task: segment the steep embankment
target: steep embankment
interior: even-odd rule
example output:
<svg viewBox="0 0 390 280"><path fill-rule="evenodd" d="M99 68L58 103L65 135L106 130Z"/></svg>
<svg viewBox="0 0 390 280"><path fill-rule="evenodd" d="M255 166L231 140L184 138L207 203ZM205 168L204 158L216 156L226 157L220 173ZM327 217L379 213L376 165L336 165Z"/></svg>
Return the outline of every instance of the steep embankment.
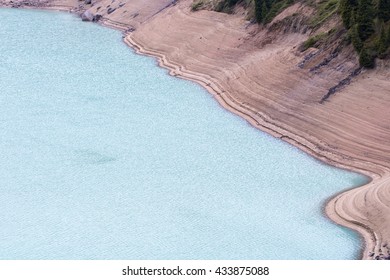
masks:
<svg viewBox="0 0 390 280"><path fill-rule="evenodd" d="M158 57L161 65L170 69L172 74L197 81L206 87L224 107L244 117L255 126L297 146L326 162L339 166L359 171L372 177L373 181L368 185L339 194L328 203L326 211L333 220L358 231L365 237L366 245L363 258L385 258L389 256L387 244L390 240L390 100L390 72L388 63L380 62L376 70L364 71L356 77L351 77L351 84L340 88L324 102L320 103L329 90L356 70L357 60L351 47L340 50L336 48L327 51L310 48L303 53L298 51L299 47L309 36L303 18L295 15L300 14L307 16L314 12L311 8L296 3L272 21L270 30L244 20L242 14L230 15L208 11L191 12L191 0L171 1L112 1L95 1L90 9L91 13L102 15L102 22L126 30L125 41L142 53ZM72 0L55 0L49 3L57 5L63 4L76 6L78 10L91 7ZM333 26L323 26L324 31L330 30Z"/></svg>

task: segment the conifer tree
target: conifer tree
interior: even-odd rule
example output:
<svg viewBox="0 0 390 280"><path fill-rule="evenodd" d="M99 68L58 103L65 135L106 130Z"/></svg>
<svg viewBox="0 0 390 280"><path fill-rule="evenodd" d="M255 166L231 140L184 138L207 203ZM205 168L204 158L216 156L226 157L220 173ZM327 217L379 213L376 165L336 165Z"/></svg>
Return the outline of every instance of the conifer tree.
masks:
<svg viewBox="0 0 390 280"><path fill-rule="evenodd" d="M356 20L358 31L359 36L362 41L364 41L367 39L374 33L373 22L375 15L373 8L373 4L372 0L359 0L358 5L356 17Z"/></svg>
<svg viewBox="0 0 390 280"><path fill-rule="evenodd" d="M378 15L379 19L381 19L386 22L386 21L390 20L390 0L379 0L378 7Z"/></svg>
<svg viewBox="0 0 390 280"><path fill-rule="evenodd" d="M378 43L378 54L380 58L383 58L385 55L389 45L388 42L387 34L386 34L384 25L382 25L382 27Z"/></svg>
<svg viewBox="0 0 390 280"><path fill-rule="evenodd" d="M272 0L266 0L264 1L266 4L267 10L269 11L271 7L272 3Z"/></svg>
<svg viewBox="0 0 390 280"><path fill-rule="evenodd" d="M351 41L354 47L357 52L360 52L363 46L362 40L360 38L358 32L357 25L356 25L352 27L350 31Z"/></svg>
<svg viewBox="0 0 390 280"><path fill-rule="evenodd" d="M387 45L390 46L390 26L387 31L387 37L386 35L387 41Z"/></svg>
<svg viewBox="0 0 390 280"><path fill-rule="evenodd" d="M267 1L263 1L262 6L262 18L263 22L265 21L269 10L269 7L267 7Z"/></svg>
<svg viewBox="0 0 390 280"><path fill-rule="evenodd" d="M357 0L340 0L339 9L344 25L348 30L354 23L354 13L356 12L357 6Z"/></svg>
<svg viewBox="0 0 390 280"><path fill-rule="evenodd" d="M255 0L255 15L256 21L257 23L261 23L263 20L263 13L262 9L263 5L263 0Z"/></svg>
<svg viewBox="0 0 390 280"><path fill-rule="evenodd" d="M368 48L363 47L360 53L359 58L359 62L362 67L369 68L374 68L375 66L375 56L368 52L370 51L366 49Z"/></svg>

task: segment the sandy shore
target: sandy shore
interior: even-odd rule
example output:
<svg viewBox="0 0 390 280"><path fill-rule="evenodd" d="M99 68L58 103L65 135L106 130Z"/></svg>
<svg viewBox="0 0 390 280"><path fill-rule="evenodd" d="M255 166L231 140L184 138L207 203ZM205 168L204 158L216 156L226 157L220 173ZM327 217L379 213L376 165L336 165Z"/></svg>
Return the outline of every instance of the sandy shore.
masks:
<svg viewBox="0 0 390 280"><path fill-rule="evenodd" d="M162 67L170 69L170 74L198 82L210 91L222 106L246 119L254 126L298 147L326 163L362 173L372 178L370 184L343 192L329 200L325 208L326 214L335 222L358 231L365 239L362 259L389 258L390 242L390 68L388 63L380 62L376 70L364 71L349 84L322 104L319 102L329 89L348 76L356 67L356 58L351 50L346 49L325 65L320 64L325 59L318 50L310 49L303 53L297 51L299 45L309 36L299 18L294 19L290 29L277 29L278 24L298 11L310 14L311 9L298 4L285 11L270 24L276 27L270 32L246 21L240 13L229 15L207 11L190 12L191 0L172 1L166 0L147 0L119 1L97 0L92 7L73 0L49 0L41 6L77 11L87 8L94 14L102 14L102 23L125 31L124 41L140 53L156 57ZM115 10L108 13L110 8Z"/></svg>

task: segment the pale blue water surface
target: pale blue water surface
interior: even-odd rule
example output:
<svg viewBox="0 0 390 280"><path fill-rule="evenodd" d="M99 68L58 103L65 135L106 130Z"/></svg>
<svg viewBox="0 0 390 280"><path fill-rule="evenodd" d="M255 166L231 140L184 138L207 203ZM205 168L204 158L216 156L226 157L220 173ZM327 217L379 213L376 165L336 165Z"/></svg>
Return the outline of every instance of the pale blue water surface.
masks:
<svg viewBox="0 0 390 280"><path fill-rule="evenodd" d="M254 129L242 119L222 109L206 91L194 83L170 77L165 70L157 67L154 59L137 55L122 43L120 32L89 23L69 14L52 12L0 9L0 229L0 259L345 259L356 258L360 248L360 240L356 234L332 224L322 214L322 206L326 198L343 189L367 182L365 177L324 165L295 148Z"/></svg>

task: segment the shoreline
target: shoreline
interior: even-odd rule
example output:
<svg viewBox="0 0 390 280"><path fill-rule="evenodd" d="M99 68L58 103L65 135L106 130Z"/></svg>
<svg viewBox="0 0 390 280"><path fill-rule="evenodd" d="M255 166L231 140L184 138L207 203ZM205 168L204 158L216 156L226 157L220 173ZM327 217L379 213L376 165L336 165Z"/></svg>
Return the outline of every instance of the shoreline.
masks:
<svg viewBox="0 0 390 280"><path fill-rule="evenodd" d="M343 151L337 153L325 150L321 148L321 140L313 136L308 139L302 136L292 127L287 124L280 124L265 113L257 110L235 99L218 81L208 74L203 73L199 73L186 69L184 65L177 64L169 59L165 54L152 49L148 48L136 39L131 32L125 31L133 26L103 18L99 23L104 26L117 29L123 32L123 41L138 53L156 58L159 66L169 70L170 75L193 81L199 84L207 90L217 101L222 107L243 118L252 126L273 136L289 143L324 163L340 168L359 173L364 175L371 179L367 184L340 191L340 192L327 199L322 207L323 214L333 222L339 225L347 227L359 233L363 240L363 247L359 256L364 259L370 259L372 254L379 256L382 252L382 248L387 239L383 237L381 233L376 231L370 227L370 223L365 224L356 220L354 216L360 216L353 211L353 204L358 195L370 188L370 191L379 191L383 185L387 185L390 180L390 172L389 168L369 161L369 159L365 162L347 155L343 154ZM78 13L72 6L65 6L58 5L54 6L22 6L22 8L43 9L54 10ZM344 209L346 204L350 209Z"/></svg>
<svg viewBox="0 0 390 280"><path fill-rule="evenodd" d="M345 189L326 199L322 207L322 214L331 222L340 226L346 227L358 233L363 244L363 248L360 249L358 255L360 259L364 259L364 256L369 254L368 248L376 245L373 237L374 233L369 228L362 225L356 226L350 225L346 226L345 221L335 210L335 205L339 196L348 191L371 185L374 180L380 180L375 178L379 175L367 170L355 168L344 162L339 161L332 158L328 155L323 155L319 152L311 148L310 145L316 145L306 140L306 144L296 141L292 136L287 136L288 140L284 139L286 133L290 134L292 132L285 131L280 127L274 126L263 118L259 119L253 116L249 113L245 113L244 110L239 110L246 108L234 107L234 101L224 96L223 92L216 85L212 85L201 79L197 79L196 76L188 75L184 72L176 68L181 67L168 62L164 55L147 51L143 47L127 36L123 40L128 46L134 49L139 55L146 55L157 59L159 66L169 70L169 74L174 77L179 77L197 83L206 89L216 100L221 107L243 118L252 126L275 137L285 141L301 150L323 163L331 166L361 174L369 178L369 183ZM228 104L230 100L232 103Z"/></svg>

